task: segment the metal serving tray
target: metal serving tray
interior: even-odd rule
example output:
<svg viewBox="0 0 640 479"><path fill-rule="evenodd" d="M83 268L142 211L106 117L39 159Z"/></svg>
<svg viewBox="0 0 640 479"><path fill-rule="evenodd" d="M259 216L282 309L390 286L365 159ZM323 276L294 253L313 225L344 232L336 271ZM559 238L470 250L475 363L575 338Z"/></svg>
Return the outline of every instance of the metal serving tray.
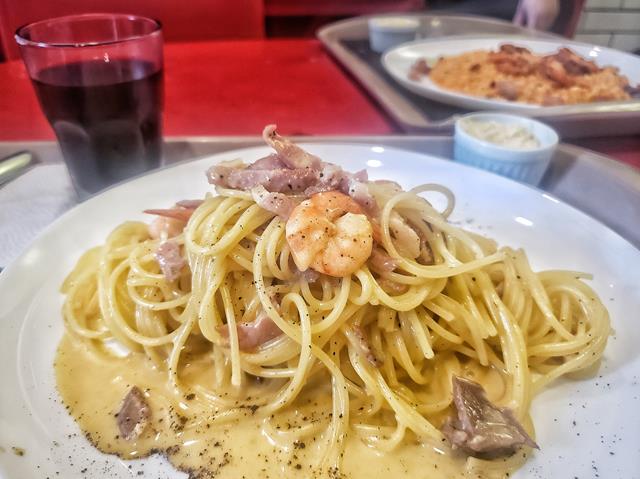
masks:
<svg viewBox="0 0 640 479"><path fill-rule="evenodd" d="M428 133L450 133L456 116L470 111L424 98L409 91L396 82L384 69L380 61L381 55L369 49L368 20L372 16L364 16L332 23L318 31L318 38L347 71L351 73L393 119L406 131ZM597 136L620 136L640 133L640 101L626 101L541 108L526 114L540 119L554 126L564 138L577 138ZM456 35L515 35L562 39L558 36L519 27L504 21L469 15L432 15L419 13L410 15L419 19L421 23L419 37L432 38Z"/></svg>
<svg viewBox="0 0 640 479"><path fill-rule="evenodd" d="M540 184L540 188L581 210L610 227L640 249L640 171L615 160L576 146L561 144L556 150L550 166ZM356 143L394 147L449 159L453 157L453 139L447 136L327 136L297 137L296 142L323 143ZM260 137L248 136L224 137L179 137L166 139L163 164L168 165L216 153L264 144ZM60 151L56 142L0 142L0 158L21 150L30 150L40 164L62 163Z"/></svg>

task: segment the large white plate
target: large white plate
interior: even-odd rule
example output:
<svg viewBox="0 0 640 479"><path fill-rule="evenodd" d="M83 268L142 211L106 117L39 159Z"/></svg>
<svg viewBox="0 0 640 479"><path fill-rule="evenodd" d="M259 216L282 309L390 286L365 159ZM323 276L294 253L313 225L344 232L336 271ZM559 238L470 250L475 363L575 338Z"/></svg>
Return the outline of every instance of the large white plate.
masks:
<svg viewBox="0 0 640 479"><path fill-rule="evenodd" d="M535 268L560 268L593 272L595 287L610 310L616 334L611 337L599 376L578 381L561 380L534 400L533 411L538 441L542 448L516 477L558 478L593 477L595 467L603 478L640 478L640 373L638 312L640 308L640 253L615 233L576 210L543 193L489 173L418 154L376 146L308 145L309 150L352 171L367 167L372 178L392 178L408 188L424 182L438 182L451 187L459 201L452 219L468 228L498 239L501 244L525 247ZM175 200L198 197L210 190L203 173L212 162L239 157L251 161L267 153L267 148L255 148L218 155L157 172L106 191L67 213L44 232L21 257L0 274L0 447L0 478L25 479L51 477L136 477L136 471L144 471L144 477L183 477L158 457L130 463L99 453L89 445L57 399L52 365L55 349L63 332L58 287L83 250L101 243L112 228L124 220L143 219L142 209L171 205ZM11 453L12 445L26 449L23 457Z"/></svg>
<svg viewBox="0 0 640 479"><path fill-rule="evenodd" d="M408 74L411 67L419 57L434 61L441 56L450 56L476 50L493 50L505 43L511 43L528 48L536 54L544 54L555 53L560 47L567 46L585 58L593 60L600 66L612 65L619 68L621 74L626 75L632 85L640 84L640 57L609 48L564 40L560 41L552 39L536 39L514 36L491 37L458 36L439 39L421 40L400 45L384 54L382 60L384 68L401 84L413 92L434 100L470 109L494 109L526 112L541 108L551 108L537 105L509 101L498 99L488 99L447 90L437 85L428 77L410 81Z"/></svg>

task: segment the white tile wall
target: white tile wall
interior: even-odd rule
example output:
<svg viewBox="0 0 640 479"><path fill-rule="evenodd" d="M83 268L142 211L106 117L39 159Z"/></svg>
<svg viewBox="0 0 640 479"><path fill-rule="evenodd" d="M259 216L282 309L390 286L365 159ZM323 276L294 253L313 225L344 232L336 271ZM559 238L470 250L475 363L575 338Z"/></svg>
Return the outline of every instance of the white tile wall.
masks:
<svg viewBox="0 0 640 479"><path fill-rule="evenodd" d="M623 0L587 0L586 5L587 10L595 8L621 8Z"/></svg>
<svg viewBox="0 0 640 479"><path fill-rule="evenodd" d="M576 40L608 46L627 51L640 51L640 0L587 0L585 10L579 23Z"/></svg>
<svg viewBox="0 0 640 479"><path fill-rule="evenodd" d="M584 17L583 28L584 32L617 31L622 31L629 32L640 31L640 12L636 13L628 12L585 12Z"/></svg>
<svg viewBox="0 0 640 479"><path fill-rule="evenodd" d="M614 48L627 51L633 51L640 48L640 33L633 34L614 34L610 45Z"/></svg>

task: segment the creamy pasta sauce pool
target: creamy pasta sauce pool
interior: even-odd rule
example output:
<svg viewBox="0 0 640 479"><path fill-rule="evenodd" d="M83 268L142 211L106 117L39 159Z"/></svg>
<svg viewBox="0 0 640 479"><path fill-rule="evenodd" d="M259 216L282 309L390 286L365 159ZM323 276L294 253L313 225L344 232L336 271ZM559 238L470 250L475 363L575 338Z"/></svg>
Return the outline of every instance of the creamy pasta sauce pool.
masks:
<svg viewBox="0 0 640 479"><path fill-rule="evenodd" d="M325 477L368 478L408 477L413 478L482 478L503 477L501 473L466 471L466 458L460 454L443 454L447 446L436 447L419 444L413 436L392 452L386 454L375 451L356 437L348 437L343 460L343 476L317 470L314 465L320 456L331 407L331 393L329 389L311 388L296 401L296 406L269 422L258 417L254 408L247 406L245 417L227 424L217 424L209 421L213 409L199 395L190 393L176 402L167 386L166 372L157 371L142 354L133 354L128 357L106 360L91 353L85 345L65 335L57 353L55 366L59 391L70 412L88 438L100 451L127 459L140 458L156 452L164 454L175 467L190 474L194 478L280 478L284 477L317 478ZM151 421L137 441L127 441L121 438L115 417L126 394L134 384L144 392L152 414ZM212 384L211 367L186 361L182 373L189 383ZM308 435L294 441L291 431L302 425L310 426ZM261 388L270 387L256 383L249 386L248 396L259 397ZM490 375L482 379L491 381Z"/></svg>

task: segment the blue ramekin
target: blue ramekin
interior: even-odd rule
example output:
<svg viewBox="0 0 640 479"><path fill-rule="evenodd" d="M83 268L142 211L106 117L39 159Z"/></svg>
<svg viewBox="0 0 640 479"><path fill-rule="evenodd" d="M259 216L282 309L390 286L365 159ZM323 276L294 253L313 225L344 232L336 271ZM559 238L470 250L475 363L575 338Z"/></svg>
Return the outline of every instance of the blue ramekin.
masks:
<svg viewBox="0 0 640 479"><path fill-rule="evenodd" d="M463 163L497 173L512 178L521 182L537 185L544 175L559 140L557 133L550 127L538 121L525 117L500 113L472 113L460 117L455 123L454 144L454 160ZM529 131L539 142L540 146L529 149L519 149L501 146L480 139L466 132L461 124L464 119L471 119L481 121L494 121L499 123L520 125Z"/></svg>

